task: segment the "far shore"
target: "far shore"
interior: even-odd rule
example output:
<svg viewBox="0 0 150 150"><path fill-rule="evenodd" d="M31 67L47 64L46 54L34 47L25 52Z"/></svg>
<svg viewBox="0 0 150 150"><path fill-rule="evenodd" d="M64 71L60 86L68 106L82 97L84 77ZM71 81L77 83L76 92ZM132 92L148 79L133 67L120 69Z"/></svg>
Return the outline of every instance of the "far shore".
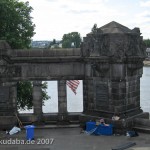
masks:
<svg viewBox="0 0 150 150"><path fill-rule="evenodd" d="M150 60L147 60L143 61L144 65L145 66L150 66Z"/></svg>

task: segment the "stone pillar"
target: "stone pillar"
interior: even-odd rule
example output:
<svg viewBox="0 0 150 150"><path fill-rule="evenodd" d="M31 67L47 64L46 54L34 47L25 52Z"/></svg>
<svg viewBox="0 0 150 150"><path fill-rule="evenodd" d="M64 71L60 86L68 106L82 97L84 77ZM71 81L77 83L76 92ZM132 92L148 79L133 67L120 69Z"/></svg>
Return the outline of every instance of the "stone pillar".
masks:
<svg viewBox="0 0 150 150"><path fill-rule="evenodd" d="M8 82L2 82L4 83L0 83L0 121L1 119L0 124L0 129L9 129L13 127L15 124L16 126L17 120L15 116L15 111L17 111L16 106L16 87L15 89L16 83L13 88L13 84Z"/></svg>
<svg viewBox="0 0 150 150"><path fill-rule="evenodd" d="M62 80L58 81L58 118L59 122L64 122L65 120L65 123L68 119L67 118L67 99L66 84L66 80Z"/></svg>
<svg viewBox="0 0 150 150"><path fill-rule="evenodd" d="M94 98L93 100L94 95L93 80L83 80L83 106L84 108L83 113L91 113L91 111L89 111L94 109Z"/></svg>
<svg viewBox="0 0 150 150"><path fill-rule="evenodd" d="M0 108L1 106L0 111L1 113L0 114L5 116L6 114L6 116L10 115L14 115L14 109L16 109L16 95L17 95L16 91L16 87L15 86L17 85L14 85L14 88L13 85L15 83L9 82L5 82L1 84L0 87Z"/></svg>
<svg viewBox="0 0 150 150"><path fill-rule="evenodd" d="M13 108L14 113L17 113L17 83L15 82L11 82L10 93L10 98Z"/></svg>
<svg viewBox="0 0 150 150"><path fill-rule="evenodd" d="M42 88L41 90L42 82L40 81L34 81L33 84L33 104L34 114L37 118L37 121L40 122L42 118Z"/></svg>
<svg viewBox="0 0 150 150"><path fill-rule="evenodd" d="M86 113L88 109L88 89L87 80L83 80L83 113Z"/></svg>

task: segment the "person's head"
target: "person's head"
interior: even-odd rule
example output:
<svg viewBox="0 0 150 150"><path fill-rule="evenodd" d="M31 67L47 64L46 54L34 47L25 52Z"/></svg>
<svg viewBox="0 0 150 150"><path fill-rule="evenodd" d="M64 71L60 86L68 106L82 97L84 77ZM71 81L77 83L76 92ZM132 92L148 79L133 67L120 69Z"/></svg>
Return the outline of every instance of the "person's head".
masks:
<svg viewBox="0 0 150 150"><path fill-rule="evenodd" d="M104 123L104 119L102 117L100 120L101 125L102 124Z"/></svg>

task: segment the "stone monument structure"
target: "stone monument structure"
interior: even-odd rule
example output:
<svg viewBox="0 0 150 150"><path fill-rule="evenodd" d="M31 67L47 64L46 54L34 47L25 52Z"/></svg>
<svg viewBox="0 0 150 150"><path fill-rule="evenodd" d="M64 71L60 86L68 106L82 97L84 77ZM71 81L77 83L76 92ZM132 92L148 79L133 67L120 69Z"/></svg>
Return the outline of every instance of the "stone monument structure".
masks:
<svg viewBox="0 0 150 150"><path fill-rule="evenodd" d="M89 115L110 118L115 114L121 118L128 118L129 123L136 115L143 114L140 105L140 78L142 77L143 69L143 61L146 55L145 52L145 48L141 34L139 28L135 28L132 30L116 22L112 22L105 25L100 28L96 29L93 33L89 33L84 39L82 47L83 56L87 64L86 75L91 77L91 80L85 80L84 85L86 96L84 100L85 104L84 109L84 113Z"/></svg>
<svg viewBox="0 0 150 150"><path fill-rule="evenodd" d="M33 96L34 112L32 115L20 116L23 121L39 121L43 120L48 121L48 118L60 122L66 120L78 119L81 123L93 118L104 117L110 123L112 115L117 115L121 118L117 125L122 126L125 118L130 125L133 118L140 117L148 118L148 115L142 112L140 105L140 78L143 72L143 61L146 56L145 48L139 28L135 28L132 30L114 21L96 29L85 37L80 49L73 48L71 49L52 49L48 50L44 49L38 50L39 49L27 50L17 50L11 49L5 41L1 41L0 46L0 81L1 85L0 89L0 118L5 120L0 126L4 125L10 125L9 120L15 120L14 112L17 112L16 107L16 97L17 93L16 88L16 82L29 80L34 81ZM66 80L83 80L84 109L83 114L79 115L70 114L67 112L66 89ZM41 81L58 80L58 102L59 110L58 114L52 114L48 117L42 113L41 90L40 91Z"/></svg>
<svg viewBox="0 0 150 150"><path fill-rule="evenodd" d="M96 92L92 92L93 95L86 99L91 99L89 104L88 109L99 110L106 112L119 113L123 114L125 113L129 115L131 114L133 115L141 112L140 105L140 77L142 76L143 62L145 55L145 48L140 35L141 34L138 28L131 30L115 22L112 22L96 30L95 33L89 33L84 40L82 48L83 55L85 59L91 59L88 62L90 70L87 70L87 74L91 77L93 81L93 85L92 89ZM87 86L91 86L91 83L87 83ZM89 100L84 100L87 102Z"/></svg>

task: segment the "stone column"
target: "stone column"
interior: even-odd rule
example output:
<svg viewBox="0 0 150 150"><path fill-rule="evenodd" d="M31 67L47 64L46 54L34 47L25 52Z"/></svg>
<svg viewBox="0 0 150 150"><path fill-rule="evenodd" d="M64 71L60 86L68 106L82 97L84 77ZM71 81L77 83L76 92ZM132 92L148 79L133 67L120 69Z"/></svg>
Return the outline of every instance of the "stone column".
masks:
<svg viewBox="0 0 150 150"><path fill-rule="evenodd" d="M42 88L41 90L42 82L40 81L34 81L33 84L33 104L34 114L37 118L37 121L40 122L42 118Z"/></svg>
<svg viewBox="0 0 150 150"><path fill-rule="evenodd" d="M9 129L13 126L16 125L17 121L16 117L15 116L14 112L17 111L16 106L16 87L15 89L16 84L15 83L13 88L13 84L10 82L2 82L4 83L0 83L0 121L1 119L0 124L0 129Z"/></svg>
<svg viewBox="0 0 150 150"><path fill-rule="evenodd" d="M0 112L3 112L4 115L15 115L13 114L17 112L17 86L16 82L4 82L0 84L0 104L2 107L1 109L0 107Z"/></svg>
<svg viewBox="0 0 150 150"><path fill-rule="evenodd" d="M94 93L93 89L94 91L93 84L93 80L83 80L83 91L84 101L83 99L84 103L84 111L82 112L87 113L91 112L92 109L93 111L94 107Z"/></svg>
<svg viewBox="0 0 150 150"><path fill-rule="evenodd" d="M87 81L88 80L83 80L83 113L86 113L88 109L88 85L86 84L88 84Z"/></svg>
<svg viewBox="0 0 150 150"><path fill-rule="evenodd" d="M66 121L67 119L67 96L66 92L67 94L66 89L66 80L61 80L59 81L58 82L58 120L62 122Z"/></svg>
<svg viewBox="0 0 150 150"><path fill-rule="evenodd" d="M10 98L13 108L14 113L17 113L17 83L15 82L11 82L10 93Z"/></svg>

